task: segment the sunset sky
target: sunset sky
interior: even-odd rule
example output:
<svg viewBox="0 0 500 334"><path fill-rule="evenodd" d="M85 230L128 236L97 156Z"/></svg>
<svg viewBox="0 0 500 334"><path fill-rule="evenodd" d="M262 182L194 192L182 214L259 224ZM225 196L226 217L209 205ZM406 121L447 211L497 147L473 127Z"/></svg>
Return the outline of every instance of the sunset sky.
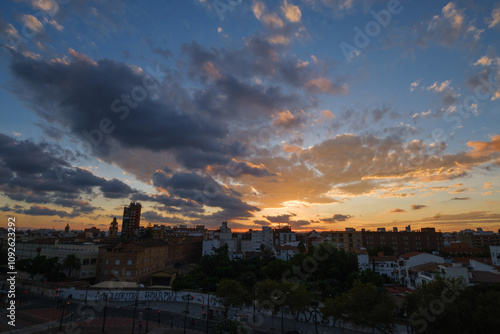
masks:
<svg viewBox="0 0 500 334"><path fill-rule="evenodd" d="M288 222L294 230L394 227L433 227L444 232L480 227L496 231L500 226L500 1L429 1L293 0L281 1L221 0L147 1L21 0L0 2L0 95L2 118L0 125L0 217L6 226L8 216L16 216L17 228L63 228L68 222L73 230L93 226L106 230L115 215L120 221L124 206L135 200L143 204L141 224L203 224L213 229L226 220L235 231Z"/></svg>

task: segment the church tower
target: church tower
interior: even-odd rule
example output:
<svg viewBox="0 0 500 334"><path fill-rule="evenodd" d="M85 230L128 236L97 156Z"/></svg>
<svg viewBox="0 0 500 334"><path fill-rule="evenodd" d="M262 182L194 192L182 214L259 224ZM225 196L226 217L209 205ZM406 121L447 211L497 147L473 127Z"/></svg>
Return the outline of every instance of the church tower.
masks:
<svg viewBox="0 0 500 334"><path fill-rule="evenodd" d="M118 224L117 219L115 216L113 220L110 224L109 232L108 237L113 238L119 237L118 236Z"/></svg>

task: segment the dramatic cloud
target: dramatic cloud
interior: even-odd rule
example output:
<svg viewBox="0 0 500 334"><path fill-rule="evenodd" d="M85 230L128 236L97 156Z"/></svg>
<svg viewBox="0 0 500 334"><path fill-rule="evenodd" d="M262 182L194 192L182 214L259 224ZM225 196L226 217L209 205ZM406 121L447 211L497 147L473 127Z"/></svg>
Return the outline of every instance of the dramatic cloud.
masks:
<svg viewBox="0 0 500 334"><path fill-rule="evenodd" d="M30 203L47 204L51 203L66 207L72 207L74 210L73 217L79 213L91 213L98 208L93 206L87 201L80 199L80 197L99 193L108 198L126 198L137 191L118 179L109 180L95 175L91 172L82 168L75 168L67 161L79 159L74 154L57 146L44 143L38 144L28 140L18 140L0 133L0 188L4 194L12 200ZM40 211L46 215L56 215L69 217L70 214L44 207L33 206L25 213L33 215Z"/></svg>
<svg viewBox="0 0 500 334"><path fill-rule="evenodd" d="M427 207L427 205L412 204L411 206L412 210L419 210Z"/></svg>
<svg viewBox="0 0 500 334"><path fill-rule="evenodd" d="M209 151L217 151L221 149L217 141L228 133L222 126L200 115L196 118L180 111L173 102L165 103L153 98L159 88L159 82L163 77L163 72L149 74L141 69L133 68L125 64L109 60L103 60L96 62L81 54L71 52L72 60L68 63L36 60L19 55L15 56L10 67L13 74L19 81L12 90L23 99L32 104L34 111L47 122L68 128L91 148L94 153L100 156L107 156L115 141L125 148L145 148L153 150L188 147L196 147Z"/></svg>
<svg viewBox="0 0 500 334"><path fill-rule="evenodd" d="M75 215L69 213L65 211L56 210L41 206L35 205L34 205L27 209L22 211L23 214L34 216L58 216L62 218L74 217Z"/></svg>
<svg viewBox="0 0 500 334"><path fill-rule="evenodd" d="M284 224L289 225L293 229L299 229L305 226L311 225L311 221L307 220L296 220L291 218L298 216L294 213L289 213L287 214L282 214L274 216L263 216L270 222L276 224Z"/></svg>
<svg viewBox="0 0 500 334"><path fill-rule="evenodd" d="M290 214L283 214L275 216L263 216L271 222L274 223L289 223L291 220L291 218L296 216L296 214L292 213L288 213Z"/></svg>
<svg viewBox="0 0 500 334"><path fill-rule="evenodd" d="M351 215L335 214L331 217L327 218L322 218L321 221L329 223L343 222L353 217Z"/></svg>
<svg viewBox="0 0 500 334"><path fill-rule="evenodd" d="M162 215L154 211L144 211L146 212L141 212L141 220L143 220L147 222L156 223L162 223L166 221L167 217L165 217Z"/></svg>
<svg viewBox="0 0 500 334"><path fill-rule="evenodd" d="M219 214L224 215L229 219L234 219L248 217L252 217L254 211L261 211L258 207L247 204L240 199L241 194L231 189L221 185L211 177L192 173L176 173L171 176L162 171L158 171L152 176L153 185L162 191L166 191L171 195L176 197L195 202L202 205L210 207L220 207L223 211Z"/></svg>

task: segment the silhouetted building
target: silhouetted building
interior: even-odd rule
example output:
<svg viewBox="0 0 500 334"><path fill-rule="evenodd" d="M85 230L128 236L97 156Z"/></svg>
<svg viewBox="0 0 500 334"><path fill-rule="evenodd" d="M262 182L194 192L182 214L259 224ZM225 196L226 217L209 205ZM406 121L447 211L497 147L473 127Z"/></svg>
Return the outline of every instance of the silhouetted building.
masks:
<svg viewBox="0 0 500 334"><path fill-rule="evenodd" d="M441 232L436 232L434 228L422 228L420 232L408 232L408 229L400 232L386 231L372 232L368 231L362 232L362 245L368 249L388 247L392 248L396 254L402 254L414 251L444 251L443 237Z"/></svg>
<svg viewBox="0 0 500 334"><path fill-rule="evenodd" d="M113 238L119 237L118 236L118 223L116 217L114 217L112 222L110 224L109 232L108 237Z"/></svg>
<svg viewBox="0 0 500 334"><path fill-rule="evenodd" d="M141 204L132 202L129 206L125 206L123 215L122 228L121 237L132 237L136 236L140 226Z"/></svg>

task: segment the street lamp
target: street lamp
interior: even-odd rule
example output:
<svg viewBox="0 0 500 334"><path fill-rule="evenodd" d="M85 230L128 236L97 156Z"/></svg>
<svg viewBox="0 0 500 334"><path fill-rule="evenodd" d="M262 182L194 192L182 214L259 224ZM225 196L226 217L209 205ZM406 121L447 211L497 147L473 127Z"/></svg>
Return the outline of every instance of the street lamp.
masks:
<svg viewBox="0 0 500 334"><path fill-rule="evenodd" d="M315 333L318 334L317 317L317 311L318 301L314 300L313 302L312 300L312 306L314 306L314 312L315 310L314 314L315 328Z"/></svg>
<svg viewBox="0 0 500 334"><path fill-rule="evenodd" d="M86 305L87 303L87 299L89 286L88 284L86 287L85 303Z"/></svg>
<svg viewBox="0 0 500 334"><path fill-rule="evenodd" d="M135 324L136 312L138 304L139 291L139 287L140 288L145 286L141 284L138 284L137 289L137 293L135 303L133 317L132 334L134 334L135 328Z"/></svg>
<svg viewBox="0 0 500 334"><path fill-rule="evenodd" d="M103 321L102 328L101 332L104 333L105 329L105 323L106 317L107 305L108 295L106 292L104 295L103 293L104 303L105 301L103 312Z"/></svg>
<svg viewBox="0 0 500 334"><path fill-rule="evenodd" d="M209 324L210 300L210 289L211 287L209 283L208 289L208 293L207 300L208 298L207 305L206 323L206 334L209 334Z"/></svg>
<svg viewBox="0 0 500 334"><path fill-rule="evenodd" d="M286 305L281 305L281 333L284 334L284 306ZM291 293L289 292L288 292L284 294L283 295L281 298L287 298L285 297ZM280 299L276 296L275 295L274 299L276 302L274 303L278 304L277 300ZM285 300L282 300L284 301L280 304L284 304Z"/></svg>
<svg viewBox="0 0 500 334"><path fill-rule="evenodd" d="M187 300L187 309L182 313L185 313L184 320L184 333L186 333L186 327L187 315L189 312L189 301L195 298L190 294L183 296L182 297L183 300Z"/></svg>
<svg viewBox="0 0 500 334"><path fill-rule="evenodd" d="M252 303L253 305L253 324L255 324L256 314L256 307L255 303L256 295L256 291L255 284L252 289L253 295ZM251 279L251 277L249 276L245 277L248 279Z"/></svg>
<svg viewBox="0 0 500 334"><path fill-rule="evenodd" d="M147 313L146 318L147 316L146 323L146 328L145 333L148 333L149 316L149 313L151 309L150 304L150 300L148 294L146 294L146 298L148 302L148 305L146 309Z"/></svg>
<svg viewBox="0 0 500 334"><path fill-rule="evenodd" d="M59 331L62 331L62 326L64 314L65 307L64 300L61 309L62 307L62 310L60 322Z"/></svg>

